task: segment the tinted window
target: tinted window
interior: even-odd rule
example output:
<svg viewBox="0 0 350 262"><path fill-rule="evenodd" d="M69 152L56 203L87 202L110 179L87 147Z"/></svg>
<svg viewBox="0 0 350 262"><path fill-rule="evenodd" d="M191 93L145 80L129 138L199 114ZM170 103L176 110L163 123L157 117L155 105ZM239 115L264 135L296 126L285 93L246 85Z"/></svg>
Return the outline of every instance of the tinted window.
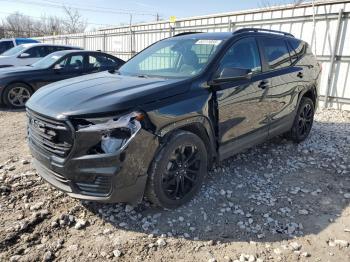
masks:
<svg viewBox="0 0 350 262"><path fill-rule="evenodd" d="M70 56L63 60L59 63L64 70L71 71L79 71L83 69L83 62L84 58L83 55L72 55L74 56Z"/></svg>
<svg viewBox="0 0 350 262"><path fill-rule="evenodd" d="M45 51L46 55L50 54L59 50L55 49L57 48L52 46L47 46L46 48L45 46Z"/></svg>
<svg viewBox="0 0 350 262"><path fill-rule="evenodd" d="M2 41L4 42L0 42L0 54L1 54L6 51L12 48L13 46L14 48L14 45L12 41Z"/></svg>
<svg viewBox="0 0 350 262"><path fill-rule="evenodd" d="M305 44L299 40L295 39L290 39L288 40L291 50L291 57L292 63L293 63L301 57L305 52Z"/></svg>
<svg viewBox="0 0 350 262"><path fill-rule="evenodd" d="M89 55L89 65L88 65L90 70L102 70L115 67L118 66L119 63L115 60L108 56L101 54L98 54L94 55Z"/></svg>
<svg viewBox="0 0 350 262"><path fill-rule="evenodd" d="M45 54L48 55L55 52L60 51L67 50L63 47L57 46L46 46L45 49Z"/></svg>
<svg viewBox="0 0 350 262"><path fill-rule="evenodd" d="M254 72L261 72L261 63L260 56L257 44L255 38L246 38L239 41L233 44L233 45L227 52L223 58L220 63L220 67L219 71L224 68L233 68L248 69Z"/></svg>
<svg viewBox="0 0 350 262"><path fill-rule="evenodd" d="M57 52L58 51L71 50L72 48L60 46L56 46L55 48Z"/></svg>
<svg viewBox="0 0 350 262"><path fill-rule="evenodd" d="M291 65L291 62L289 52L286 43L283 39L273 38L264 38L262 39L261 40L263 45L263 49L268 63L270 67L270 69L277 69L286 67Z"/></svg>
<svg viewBox="0 0 350 262"><path fill-rule="evenodd" d="M45 46L36 46L38 47L34 47L30 48L23 53L28 53L29 55L28 59L29 58L38 58L45 57L47 54L47 47Z"/></svg>

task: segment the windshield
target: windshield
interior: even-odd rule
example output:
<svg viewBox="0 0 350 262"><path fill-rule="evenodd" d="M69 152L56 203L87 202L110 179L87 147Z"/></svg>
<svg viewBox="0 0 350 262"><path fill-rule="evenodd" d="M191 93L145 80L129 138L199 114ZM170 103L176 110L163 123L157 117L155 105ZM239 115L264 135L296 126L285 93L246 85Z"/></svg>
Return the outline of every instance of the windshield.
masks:
<svg viewBox="0 0 350 262"><path fill-rule="evenodd" d="M2 54L4 56L10 56L15 55L24 50L25 48L25 46L21 45L14 47L10 49Z"/></svg>
<svg viewBox="0 0 350 262"><path fill-rule="evenodd" d="M53 54L48 55L42 59L32 64L31 66L37 68L48 68L50 67L57 61L62 57L64 56L62 55L53 53Z"/></svg>
<svg viewBox="0 0 350 262"><path fill-rule="evenodd" d="M122 74L141 76L155 76L169 78L180 78L196 76L203 70L210 61L219 46L223 41L221 40L193 39L178 39L175 38L167 40L161 41L146 49L131 59L118 70Z"/></svg>

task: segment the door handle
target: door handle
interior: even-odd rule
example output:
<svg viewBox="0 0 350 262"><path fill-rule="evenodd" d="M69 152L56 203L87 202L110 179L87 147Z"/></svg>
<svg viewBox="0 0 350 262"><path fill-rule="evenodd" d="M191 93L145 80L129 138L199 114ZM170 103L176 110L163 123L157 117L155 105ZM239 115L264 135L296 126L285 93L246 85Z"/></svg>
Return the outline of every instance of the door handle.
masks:
<svg viewBox="0 0 350 262"><path fill-rule="evenodd" d="M269 82L266 80L261 81L258 85L258 87L262 89L266 89L268 86Z"/></svg>
<svg viewBox="0 0 350 262"><path fill-rule="evenodd" d="M300 71L297 75L297 77L302 78L304 77L303 73L301 72Z"/></svg>

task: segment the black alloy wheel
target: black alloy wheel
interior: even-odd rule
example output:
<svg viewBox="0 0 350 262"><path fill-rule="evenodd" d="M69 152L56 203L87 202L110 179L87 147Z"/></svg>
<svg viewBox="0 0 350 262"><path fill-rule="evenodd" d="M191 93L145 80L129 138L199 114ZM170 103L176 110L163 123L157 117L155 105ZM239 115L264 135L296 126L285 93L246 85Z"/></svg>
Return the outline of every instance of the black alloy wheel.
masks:
<svg viewBox="0 0 350 262"><path fill-rule="evenodd" d="M302 109L299 114L298 125L298 130L299 136L304 136L310 132L312 126L313 118L313 109L311 105L312 104L307 103L305 104L304 104Z"/></svg>
<svg viewBox="0 0 350 262"><path fill-rule="evenodd" d="M292 128L286 135L287 138L297 143L299 143L305 140L308 136L309 135L312 128L314 117L315 110L313 101L309 98L307 97L303 97L300 102L299 108L298 108L296 116L294 120Z"/></svg>
<svg viewBox="0 0 350 262"><path fill-rule="evenodd" d="M197 179L199 175L200 169L201 160L198 151L197 147L192 145L182 145L173 151L168 163L167 168L162 177L162 187L165 193L170 199L175 200L179 200L184 198L193 188L196 184Z"/></svg>
<svg viewBox="0 0 350 262"><path fill-rule="evenodd" d="M200 188L207 173L207 167L208 155L206 147L201 139L196 135L190 132L184 131L177 131L169 136L156 155L150 168L146 192L146 198L156 205L165 208L175 208L191 200Z"/></svg>

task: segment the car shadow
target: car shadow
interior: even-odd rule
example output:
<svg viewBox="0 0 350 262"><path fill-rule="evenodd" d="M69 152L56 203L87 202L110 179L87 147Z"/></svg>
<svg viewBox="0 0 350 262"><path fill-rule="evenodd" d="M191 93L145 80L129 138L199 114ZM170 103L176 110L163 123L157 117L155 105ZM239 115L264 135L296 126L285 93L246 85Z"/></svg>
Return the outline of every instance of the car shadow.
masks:
<svg viewBox="0 0 350 262"><path fill-rule="evenodd" d="M312 132L307 140L298 145L290 142L281 137L275 138L263 144L236 155L217 165L210 172L201 190L191 202L174 210L163 210L152 206L146 201L135 207L123 204L101 204L89 202L83 202L86 208L103 219L107 223L121 229L158 235L165 234L172 237L199 240L211 240L224 242L241 241L279 241L301 236L319 233L330 225L343 211L349 204L349 199L345 199L344 194L350 193L350 163L349 159L350 143L350 118L348 123L315 122Z"/></svg>
<svg viewBox="0 0 350 262"><path fill-rule="evenodd" d="M25 108L19 109L13 109L9 108L4 105L1 105L0 103L0 112L24 112L25 110Z"/></svg>

